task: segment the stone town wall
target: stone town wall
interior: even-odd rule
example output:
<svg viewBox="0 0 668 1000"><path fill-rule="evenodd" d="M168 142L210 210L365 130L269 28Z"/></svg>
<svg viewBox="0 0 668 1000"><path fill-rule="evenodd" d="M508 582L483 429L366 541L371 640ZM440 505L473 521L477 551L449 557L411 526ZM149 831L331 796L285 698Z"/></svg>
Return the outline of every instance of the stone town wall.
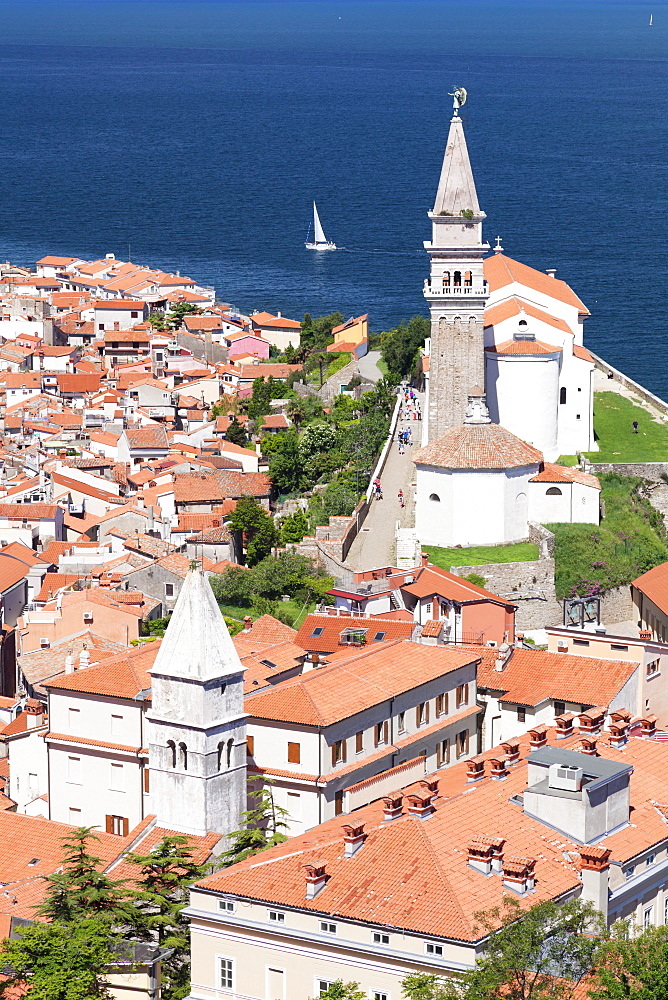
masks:
<svg viewBox="0 0 668 1000"><path fill-rule="evenodd" d="M668 463L587 463L585 470L595 475L614 472L622 475L638 477L654 481L662 481L662 477L668 475Z"/></svg>
<svg viewBox="0 0 668 1000"><path fill-rule="evenodd" d="M609 590L601 595L601 620L604 625L633 620L637 619L637 611L634 607L631 595L631 588L629 584Z"/></svg>
<svg viewBox="0 0 668 1000"><path fill-rule="evenodd" d="M663 413L668 414L668 403L656 396L621 372L610 365L600 357L590 352L598 368L606 373L609 379L613 380L625 386L658 410Z"/></svg>
<svg viewBox="0 0 668 1000"><path fill-rule="evenodd" d="M516 620L516 628L521 630L542 628L546 625L560 624L562 620L562 606L556 599L554 579L555 568L554 559L548 556L535 561L458 567L452 567L450 571L462 577L475 573L485 578L486 588L509 602L517 605Z"/></svg>

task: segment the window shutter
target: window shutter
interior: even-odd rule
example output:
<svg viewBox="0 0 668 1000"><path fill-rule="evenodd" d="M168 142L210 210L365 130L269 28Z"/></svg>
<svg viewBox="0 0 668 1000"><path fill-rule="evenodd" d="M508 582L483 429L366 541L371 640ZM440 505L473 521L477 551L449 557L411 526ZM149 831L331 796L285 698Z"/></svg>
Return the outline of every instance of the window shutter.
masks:
<svg viewBox="0 0 668 1000"><path fill-rule="evenodd" d="M383 725L384 738L384 742L387 744L389 741L389 725L388 721L385 721Z"/></svg>
<svg viewBox="0 0 668 1000"><path fill-rule="evenodd" d="M336 765L337 761L337 745L335 742L332 746L332 766Z"/></svg>
<svg viewBox="0 0 668 1000"><path fill-rule="evenodd" d="M429 712L430 704L428 700L426 703L425 701L425 707L424 718L425 724L428 724L429 720Z"/></svg>
<svg viewBox="0 0 668 1000"><path fill-rule="evenodd" d="M105 831L108 833L113 833L113 819L111 815L105 815Z"/></svg>
<svg viewBox="0 0 668 1000"><path fill-rule="evenodd" d="M254 755L254 737L251 735L247 735L247 755L252 756Z"/></svg>
<svg viewBox="0 0 668 1000"><path fill-rule="evenodd" d="M150 789L150 771L148 766L145 766L143 770L143 787L145 793L149 793Z"/></svg>
<svg viewBox="0 0 668 1000"><path fill-rule="evenodd" d="M463 701L465 704L468 703L469 697L469 685L470 684L466 683L463 688Z"/></svg>
<svg viewBox="0 0 668 1000"><path fill-rule="evenodd" d="M126 837L128 836L129 828L129 822L128 818L124 818L122 819L123 831L123 836Z"/></svg>
<svg viewBox="0 0 668 1000"><path fill-rule="evenodd" d="M342 739L341 743L342 757L342 762L345 763L347 759L347 741Z"/></svg>
<svg viewBox="0 0 668 1000"><path fill-rule="evenodd" d="M415 711L416 719L416 726L419 726L421 722L420 706L418 705L416 708L416 713Z"/></svg>
<svg viewBox="0 0 668 1000"><path fill-rule="evenodd" d="M469 733L468 729L464 731L464 752L468 754L469 748Z"/></svg>

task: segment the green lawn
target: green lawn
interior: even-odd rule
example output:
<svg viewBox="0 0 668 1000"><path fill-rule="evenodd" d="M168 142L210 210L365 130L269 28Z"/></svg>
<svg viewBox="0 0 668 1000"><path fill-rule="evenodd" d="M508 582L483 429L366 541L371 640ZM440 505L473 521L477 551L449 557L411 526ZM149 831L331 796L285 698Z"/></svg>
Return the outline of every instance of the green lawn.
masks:
<svg viewBox="0 0 668 1000"><path fill-rule="evenodd" d="M285 602L281 601L277 602L277 609L285 611L288 617L294 621L292 623L294 628L299 628L306 616L315 609L315 602L310 603L305 608L303 603L292 600ZM244 608L239 606L219 604L220 610L224 616L241 621L248 616L254 619L258 617L257 612L251 608Z"/></svg>
<svg viewBox="0 0 668 1000"><path fill-rule="evenodd" d="M486 546L475 546L463 548L445 548L434 546L423 546L423 550L429 554L430 562L448 571L454 566L468 566L498 563L521 562L537 560L539 555L538 548L535 544L528 542L523 542L510 545Z"/></svg>
<svg viewBox="0 0 668 1000"><path fill-rule="evenodd" d="M387 378L389 374L389 370L387 364L381 357L376 363L378 368L381 372L384 378Z"/></svg>
<svg viewBox="0 0 668 1000"><path fill-rule="evenodd" d="M636 490L642 480L612 473L599 475L606 514L599 526L588 524L547 524L547 528L555 534L555 584L558 599L577 594L585 596L629 583L639 575L668 559L668 540L661 516L647 500L637 495Z"/></svg>
<svg viewBox="0 0 668 1000"><path fill-rule="evenodd" d="M661 462L668 461L668 423L654 421L648 412L617 393L609 391L595 393L594 406L594 425L599 451L588 453L587 457L593 462ZM638 420L639 428L638 434L634 434L632 425L634 420Z"/></svg>

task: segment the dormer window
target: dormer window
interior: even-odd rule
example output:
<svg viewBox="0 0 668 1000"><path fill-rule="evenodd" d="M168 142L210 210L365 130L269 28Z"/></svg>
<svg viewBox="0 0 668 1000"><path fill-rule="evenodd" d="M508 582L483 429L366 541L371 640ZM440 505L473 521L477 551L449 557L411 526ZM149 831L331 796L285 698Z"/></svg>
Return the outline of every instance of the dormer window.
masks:
<svg viewBox="0 0 668 1000"><path fill-rule="evenodd" d="M635 872L635 867L634 865L630 865L625 871L625 878L628 880L632 878L634 876Z"/></svg>

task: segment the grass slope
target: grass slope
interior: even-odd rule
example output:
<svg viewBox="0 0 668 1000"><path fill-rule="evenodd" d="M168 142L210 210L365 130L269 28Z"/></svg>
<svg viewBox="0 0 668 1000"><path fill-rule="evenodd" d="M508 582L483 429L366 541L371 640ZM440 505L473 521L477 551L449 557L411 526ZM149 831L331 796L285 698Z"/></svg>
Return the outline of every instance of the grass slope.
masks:
<svg viewBox="0 0 668 1000"><path fill-rule="evenodd" d="M611 391L595 392L594 407L594 425L599 451L588 453L591 462L657 462L668 461L668 423L660 423L652 419L649 413L620 394ZM639 424L639 433L634 435L632 424L635 419Z"/></svg>
<svg viewBox="0 0 668 1000"><path fill-rule="evenodd" d="M477 546L462 548L445 548L434 546L423 546L423 550L429 554L430 562L448 571L454 566L466 566L498 563L521 562L532 561L538 559L538 548L534 543L522 542L518 544L490 546Z"/></svg>
<svg viewBox="0 0 668 1000"><path fill-rule="evenodd" d="M647 570L668 560L668 540L661 516L646 499L638 496L637 489L642 480L610 473L601 475L602 494L605 505L605 516L599 526L588 524L547 524L548 529L555 533L555 579L557 598L579 595L586 596L618 586L627 584Z"/></svg>

